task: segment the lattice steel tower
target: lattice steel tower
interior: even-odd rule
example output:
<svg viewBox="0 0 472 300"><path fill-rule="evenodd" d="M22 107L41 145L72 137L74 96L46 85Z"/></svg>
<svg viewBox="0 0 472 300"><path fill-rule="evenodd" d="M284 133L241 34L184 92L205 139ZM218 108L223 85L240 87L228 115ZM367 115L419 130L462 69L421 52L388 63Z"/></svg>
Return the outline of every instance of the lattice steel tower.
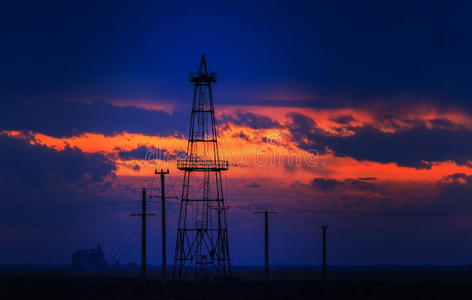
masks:
<svg viewBox="0 0 472 300"><path fill-rule="evenodd" d="M212 94L212 83L216 81L216 73L208 73L204 55L202 55L198 73L189 73L189 81L195 84L186 160L177 160L177 168L185 171L184 175L180 207L179 221L174 260L174 279L185 279L193 276L198 279L212 277L229 276L231 272L228 235L221 172L228 169L228 162L220 160L217 139L217 133Z"/></svg>

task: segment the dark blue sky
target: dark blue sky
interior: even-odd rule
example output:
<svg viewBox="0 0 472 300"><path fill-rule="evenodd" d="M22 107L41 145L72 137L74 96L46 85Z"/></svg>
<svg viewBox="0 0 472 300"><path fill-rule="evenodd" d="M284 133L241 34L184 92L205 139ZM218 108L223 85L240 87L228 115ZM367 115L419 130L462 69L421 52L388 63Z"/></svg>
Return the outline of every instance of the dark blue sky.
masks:
<svg viewBox="0 0 472 300"><path fill-rule="evenodd" d="M472 41L468 38L471 22L468 13L471 7L466 2L426 1L356 1L333 1L327 2L307 1L253 1L233 3L222 1L188 2L164 1L143 2L139 4L123 1L82 1L74 4L52 1L42 3L13 1L2 4L1 20L2 42L0 62L2 66L0 92L3 96L40 95L46 97L105 99L137 97L163 98L181 101L181 89L187 85L185 75L196 62L200 53L207 53L209 67L218 66L223 99L227 102L258 101L260 89L292 91L312 97L311 105L331 105L344 100L353 100L358 103L380 98L398 102L397 96L407 96L416 101L427 99L442 102L453 102L467 106L470 90Z"/></svg>

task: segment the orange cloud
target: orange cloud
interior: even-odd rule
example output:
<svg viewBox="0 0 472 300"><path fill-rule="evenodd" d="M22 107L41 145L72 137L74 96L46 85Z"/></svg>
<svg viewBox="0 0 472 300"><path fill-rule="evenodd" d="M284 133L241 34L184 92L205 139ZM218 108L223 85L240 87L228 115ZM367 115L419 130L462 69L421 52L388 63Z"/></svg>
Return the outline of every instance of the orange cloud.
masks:
<svg viewBox="0 0 472 300"><path fill-rule="evenodd" d="M338 116L349 115L353 116L352 125L375 124L376 118L371 112L354 109L314 109L294 107L238 106L218 106L218 114L232 114L237 111L249 112L269 117L282 124L282 128L258 129L229 124L219 129L221 158L231 161L232 166L226 175L235 178L245 178L249 181L259 177L287 186L296 181L309 184L313 178L320 177L344 180L349 178L374 177L380 180L403 182L412 181L433 182L453 173L470 173L470 167L458 166L452 162L437 163L430 169L417 169L406 167L400 167L393 163L385 164L365 161L361 162L351 158L336 157L330 153L320 156L298 148L291 138L289 130L284 126L288 123L287 112L297 112L315 119L319 127L334 134L339 134L333 129L339 125L332 119ZM68 145L90 153L97 152L110 154L117 162L117 175L135 177L151 176L155 168L169 168L172 174L181 174L176 168L175 162L132 160L123 161L116 155L120 151L130 151L142 145L163 149L173 153L186 149L187 141L185 137L169 136L149 136L141 134L123 133L107 137L102 134L88 133L68 138L56 138L42 134L34 134L34 142L61 150ZM402 117L426 120L445 119L464 126L472 127L471 118L464 113L453 111L442 112L428 107L420 107L414 112L405 113ZM3 134L19 136L22 132L10 131Z"/></svg>

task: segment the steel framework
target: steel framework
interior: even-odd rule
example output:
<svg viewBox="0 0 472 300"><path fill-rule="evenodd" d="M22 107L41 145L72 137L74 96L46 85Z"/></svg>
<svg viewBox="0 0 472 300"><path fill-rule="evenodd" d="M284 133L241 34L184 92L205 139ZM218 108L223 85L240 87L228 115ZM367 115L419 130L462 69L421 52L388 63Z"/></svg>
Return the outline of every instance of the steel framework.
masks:
<svg viewBox="0 0 472 300"><path fill-rule="evenodd" d="M227 226L221 172L228 169L228 162L220 160L217 139L217 133L212 94L212 83L216 81L216 73L208 73L204 54L202 56L198 73L190 73L189 81L194 83L194 92L186 159L177 161L177 168L185 172L183 181L178 228L175 251L173 275L175 279L186 279L192 277L199 279L206 279L210 277L222 277L231 275L230 257Z"/></svg>

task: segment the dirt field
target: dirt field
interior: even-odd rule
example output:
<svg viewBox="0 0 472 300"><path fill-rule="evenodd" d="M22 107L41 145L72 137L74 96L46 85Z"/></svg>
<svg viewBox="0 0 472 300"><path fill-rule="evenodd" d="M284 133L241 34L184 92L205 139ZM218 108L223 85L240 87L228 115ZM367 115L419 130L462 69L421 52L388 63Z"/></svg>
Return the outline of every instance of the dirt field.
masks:
<svg viewBox="0 0 472 300"><path fill-rule="evenodd" d="M254 279L234 280L222 282L165 282L161 280L152 278L145 281L137 278L113 277L78 277L78 275L40 274L0 274L0 299L472 299L472 275L464 274L353 274L343 274L330 274L330 278L325 282L321 281L318 274L300 274L287 277L314 277L310 279L291 279L287 280L275 279L268 281ZM239 274L250 278L250 274Z"/></svg>

